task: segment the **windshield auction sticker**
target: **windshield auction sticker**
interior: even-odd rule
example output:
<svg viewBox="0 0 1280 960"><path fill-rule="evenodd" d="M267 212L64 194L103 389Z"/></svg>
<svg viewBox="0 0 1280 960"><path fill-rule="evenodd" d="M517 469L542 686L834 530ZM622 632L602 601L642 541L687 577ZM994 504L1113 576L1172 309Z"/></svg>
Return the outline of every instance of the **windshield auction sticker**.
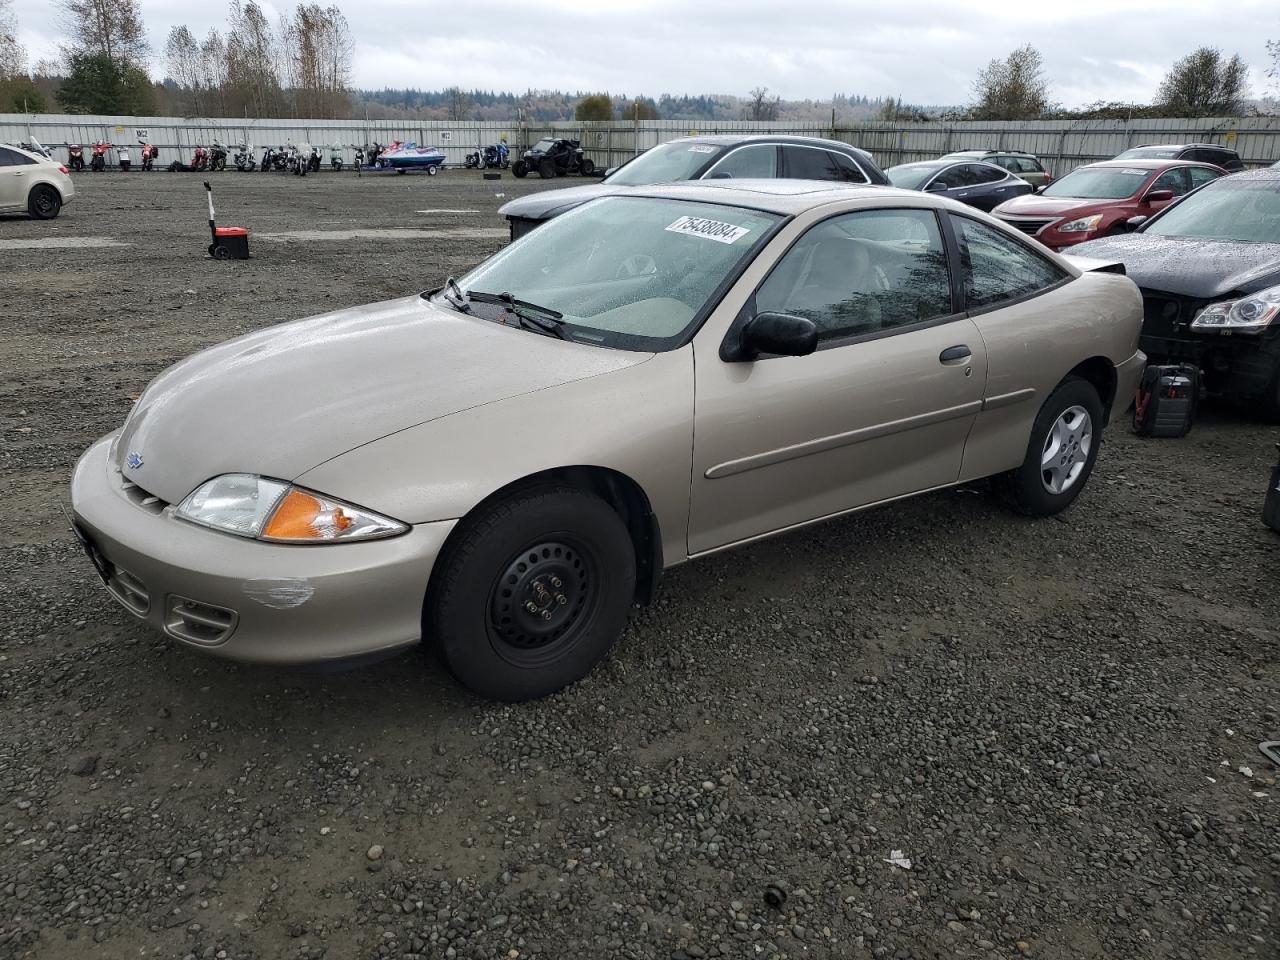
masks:
<svg viewBox="0 0 1280 960"><path fill-rule="evenodd" d="M715 152L715 147L707 145L694 145L689 148L688 152L703 154L709 154Z"/></svg>
<svg viewBox="0 0 1280 960"><path fill-rule="evenodd" d="M666 231L704 238L727 244L731 244L752 231L748 228L736 226L729 223L703 218L683 216L665 228Z"/></svg>

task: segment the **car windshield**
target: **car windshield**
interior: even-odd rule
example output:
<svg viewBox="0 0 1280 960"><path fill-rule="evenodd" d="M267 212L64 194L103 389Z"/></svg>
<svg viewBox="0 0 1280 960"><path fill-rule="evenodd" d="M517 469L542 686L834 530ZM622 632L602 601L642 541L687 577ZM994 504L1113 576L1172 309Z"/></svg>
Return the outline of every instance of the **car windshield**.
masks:
<svg viewBox="0 0 1280 960"><path fill-rule="evenodd" d="M636 197L609 197L587 203L558 217L510 245L457 281L461 290L509 295L562 314L559 332L567 339L630 350L658 351L676 348L701 316L722 284L758 249L780 217L772 213L707 203ZM490 320L502 317L501 305L474 303L471 311ZM443 290L436 302L449 305Z"/></svg>
<svg viewBox="0 0 1280 960"><path fill-rule="evenodd" d="M536 143L531 150L545 152L549 150L558 142L552 138L543 138Z"/></svg>
<svg viewBox="0 0 1280 960"><path fill-rule="evenodd" d="M1072 172L1051 184L1042 192L1041 196L1089 199L1125 199L1133 196L1152 171L1136 168L1083 168Z"/></svg>
<svg viewBox="0 0 1280 960"><path fill-rule="evenodd" d="M1113 159L1175 159L1179 151L1178 147L1139 147L1124 151Z"/></svg>
<svg viewBox="0 0 1280 960"><path fill-rule="evenodd" d="M652 148L631 161L603 181L613 185L633 186L689 180L705 165L724 152L724 147L704 143L674 142Z"/></svg>
<svg viewBox="0 0 1280 960"><path fill-rule="evenodd" d="M889 168L886 173L892 185L899 188L915 190L919 189L928 179L942 168L935 164L906 164Z"/></svg>
<svg viewBox="0 0 1280 960"><path fill-rule="evenodd" d="M1280 181L1253 181L1225 178L1213 182L1170 207L1142 230L1143 234L1160 236L1216 239L1258 243L1280 243Z"/></svg>

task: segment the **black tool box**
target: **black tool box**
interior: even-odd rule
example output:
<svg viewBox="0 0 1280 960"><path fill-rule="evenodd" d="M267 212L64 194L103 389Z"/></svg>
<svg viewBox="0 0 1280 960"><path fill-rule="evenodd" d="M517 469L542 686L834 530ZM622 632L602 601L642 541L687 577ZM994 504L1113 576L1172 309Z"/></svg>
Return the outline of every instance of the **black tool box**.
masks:
<svg viewBox="0 0 1280 960"><path fill-rule="evenodd" d="M1198 403L1200 388L1199 368L1190 364L1174 365L1151 365L1146 368L1139 384L1134 409L1134 431L1140 435L1151 437L1182 437L1190 432Z"/></svg>

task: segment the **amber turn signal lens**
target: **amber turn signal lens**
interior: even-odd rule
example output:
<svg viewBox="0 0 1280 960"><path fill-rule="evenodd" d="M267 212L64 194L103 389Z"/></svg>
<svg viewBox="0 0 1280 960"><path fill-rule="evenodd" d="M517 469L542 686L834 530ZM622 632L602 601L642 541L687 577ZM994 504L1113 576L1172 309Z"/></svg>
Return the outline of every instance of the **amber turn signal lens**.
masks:
<svg viewBox="0 0 1280 960"><path fill-rule="evenodd" d="M295 489L290 491L276 507L262 535L267 538L285 540L322 540L329 539L347 529L353 521L337 506L326 509L318 498Z"/></svg>

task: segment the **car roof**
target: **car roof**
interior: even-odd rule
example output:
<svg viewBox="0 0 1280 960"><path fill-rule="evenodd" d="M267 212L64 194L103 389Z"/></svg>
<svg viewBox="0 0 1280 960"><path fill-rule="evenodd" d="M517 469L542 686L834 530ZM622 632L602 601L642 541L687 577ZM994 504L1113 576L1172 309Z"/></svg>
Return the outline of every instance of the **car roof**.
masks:
<svg viewBox="0 0 1280 960"><path fill-rule="evenodd" d="M1234 149L1220 144L1197 142L1189 143L1152 143L1140 144L1129 147L1123 152L1136 149L1176 149L1201 148L1210 148L1235 153Z"/></svg>
<svg viewBox="0 0 1280 960"><path fill-rule="evenodd" d="M948 155L937 159L909 162L896 165L888 169L897 169L905 167L925 167L941 169L946 167L964 164L972 164L983 167L989 167L1004 174L1010 172L994 164L988 163L972 157L960 157L953 155Z"/></svg>
<svg viewBox="0 0 1280 960"><path fill-rule="evenodd" d="M1230 174L1219 179L1223 181L1229 180L1233 182L1246 181L1280 183L1280 169L1273 167L1265 167L1246 170Z"/></svg>
<svg viewBox="0 0 1280 960"><path fill-rule="evenodd" d="M1015 150L973 149L969 150L953 151L943 155L944 158L949 157L975 157L979 158L994 155L1005 155L1035 158L1036 155L1027 151Z"/></svg>
<svg viewBox="0 0 1280 960"><path fill-rule="evenodd" d="M918 200L923 195L919 192L878 185L860 185L823 181L788 179L744 179L685 181L628 189L626 195L743 206L781 215L794 215L817 206L840 201L863 198L907 197Z"/></svg>
<svg viewBox="0 0 1280 960"><path fill-rule="evenodd" d="M845 142L819 137L778 134L717 134L713 135L693 135L672 139L666 143L698 143L731 146L754 142L761 143L791 144L839 150L847 153L851 152L868 158L872 155L866 150Z"/></svg>
<svg viewBox="0 0 1280 960"><path fill-rule="evenodd" d="M1174 158L1132 158L1130 159L1114 159L1083 165L1076 169L1111 168L1126 168L1153 171L1176 167L1202 167L1215 170L1221 170L1216 165L1198 161L1182 160Z"/></svg>

